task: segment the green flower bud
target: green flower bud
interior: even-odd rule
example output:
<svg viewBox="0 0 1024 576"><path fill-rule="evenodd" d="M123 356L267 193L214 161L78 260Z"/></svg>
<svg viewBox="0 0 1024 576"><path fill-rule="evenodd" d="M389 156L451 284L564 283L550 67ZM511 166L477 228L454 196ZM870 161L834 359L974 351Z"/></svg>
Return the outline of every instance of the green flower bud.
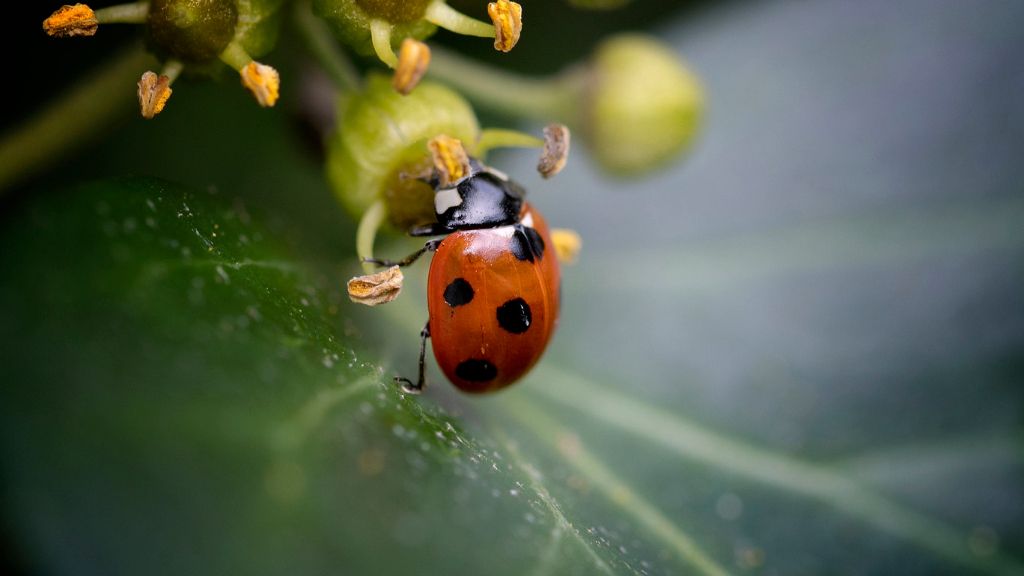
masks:
<svg viewBox="0 0 1024 576"><path fill-rule="evenodd" d="M234 37L236 24L238 20L238 11L234 0L153 0L150 5L147 27L149 38L156 51L162 55L187 62L203 62L216 58Z"/></svg>
<svg viewBox="0 0 1024 576"><path fill-rule="evenodd" d="M607 40L600 46L591 63L586 94L586 106L579 127L596 158L605 169L623 175L634 174L665 165L690 145L699 129L704 100L702 88L696 76L688 70L676 54L659 41L643 35L624 35Z"/></svg>
<svg viewBox="0 0 1024 576"><path fill-rule="evenodd" d="M313 11L327 23L336 37L360 54L368 55L374 53L370 29L371 20L381 20L393 26L391 34L393 48L397 48L401 41L407 37L422 40L433 34L437 27L423 18L430 0L313 0Z"/></svg>
<svg viewBox="0 0 1024 576"><path fill-rule="evenodd" d="M399 229L430 222L434 219L432 188L415 177L429 172L431 164L426 142L442 133L461 140L468 150L473 150L481 131L473 110L461 96L441 85L430 82L421 83L408 97L394 92L389 78L375 74L369 78L364 92L342 98L339 104L338 129L328 140L327 167L328 178L342 205L357 218L378 200L383 200L391 223Z"/></svg>
<svg viewBox="0 0 1024 576"><path fill-rule="evenodd" d="M164 58L178 60L191 64L213 63L230 44L236 45L253 59L268 53L276 43L280 22L280 10L283 0L152 0L146 24L150 43L156 53Z"/></svg>
<svg viewBox="0 0 1024 576"><path fill-rule="evenodd" d="M253 58L258 58L270 52L276 45L281 22L281 7L285 0L236 0L239 17L235 29L234 41L240 45Z"/></svg>
<svg viewBox="0 0 1024 576"><path fill-rule="evenodd" d="M279 95L279 74L274 68L253 60L271 50L276 42L280 22L279 12L284 0L153 0L105 7L95 11L83 4L62 7L43 22L43 28L51 37L94 36L101 24L141 24L146 26L148 43L153 52L165 61L161 74L145 71L137 84L141 116L150 120L162 111L172 92L171 85L186 66L191 73L216 74L227 64L238 72L243 86L251 91L259 104L264 107L273 106Z"/></svg>

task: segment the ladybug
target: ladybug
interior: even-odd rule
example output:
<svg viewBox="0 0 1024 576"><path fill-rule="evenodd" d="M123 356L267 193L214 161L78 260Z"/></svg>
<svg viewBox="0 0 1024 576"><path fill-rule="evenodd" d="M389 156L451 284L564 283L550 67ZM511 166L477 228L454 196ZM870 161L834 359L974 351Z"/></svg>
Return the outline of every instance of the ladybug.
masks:
<svg viewBox="0 0 1024 576"><path fill-rule="evenodd" d="M470 158L468 175L444 187L435 176L429 182L434 188L435 223L410 229L411 236L444 236L427 242L424 247L401 261L364 259L381 266L408 266L426 252L434 252L429 271L427 289L429 319L421 333L418 380L414 383L406 378L395 378L408 392L420 392L424 385L424 361L426 341L430 337L436 361L449 380L460 390L471 393L491 392L506 387L524 376L542 356L557 326L560 303L560 271L547 224L541 214L524 200L525 190L503 173Z"/></svg>

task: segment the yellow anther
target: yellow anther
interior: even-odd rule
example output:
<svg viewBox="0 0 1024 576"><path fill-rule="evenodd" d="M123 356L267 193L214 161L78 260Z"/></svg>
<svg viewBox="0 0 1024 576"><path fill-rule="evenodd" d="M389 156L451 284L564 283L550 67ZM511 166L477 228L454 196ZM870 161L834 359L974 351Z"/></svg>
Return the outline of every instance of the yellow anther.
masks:
<svg viewBox="0 0 1024 576"><path fill-rule="evenodd" d="M441 187L448 187L468 175L471 169L468 156L460 140L442 134L431 139L428 143L435 169L438 174Z"/></svg>
<svg viewBox="0 0 1024 576"><path fill-rule="evenodd" d="M96 33L99 23L93 10L85 4L63 5L43 22L43 29L48 35L56 37L91 36Z"/></svg>
<svg viewBox="0 0 1024 576"><path fill-rule="evenodd" d="M392 80L392 84L396 91L404 95L409 94L420 81L428 69L431 57L430 49L426 44L412 38L405 38L402 43L398 57L398 63Z"/></svg>
<svg viewBox="0 0 1024 576"><path fill-rule="evenodd" d="M252 61L241 69L240 75L243 86L251 92L262 107L273 107L279 96L280 77L277 71L273 67Z"/></svg>
<svg viewBox="0 0 1024 576"><path fill-rule="evenodd" d="M516 45L520 37L522 29L522 8L520 4L506 0L500 0L489 3L487 10L495 29L495 39L494 46L497 51L508 52Z"/></svg>
<svg viewBox="0 0 1024 576"><path fill-rule="evenodd" d="M402 289L404 278L399 266L394 266L377 273L354 277L348 281L347 286L348 295L352 301L369 306L375 306L390 302L398 297Z"/></svg>
<svg viewBox="0 0 1024 576"><path fill-rule="evenodd" d="M151 71L146 71L138 82L138 98L141 115L147 119L151 119L161 112L172 93L170 86L171 80L169 76L157 74Z"/></svg>
<svg viewBox="0 0 1024 576"><path fill-rule="evenodd" d="M571 264L575 263L582 246L582 241L580 235L575 230L556 228L551 230L551 239L555 249L556 255L559 261L566 264Z"/></svg>
<svg viewBox="0 0 1024 576"><path fill-rule="evenodd" d="M538 172L545 178L549 178L559 173L564 167L567 161L570 149L571 134L567 126L560 124L550 124L544 128L544 145L542 154L537 167Z"/></svg>

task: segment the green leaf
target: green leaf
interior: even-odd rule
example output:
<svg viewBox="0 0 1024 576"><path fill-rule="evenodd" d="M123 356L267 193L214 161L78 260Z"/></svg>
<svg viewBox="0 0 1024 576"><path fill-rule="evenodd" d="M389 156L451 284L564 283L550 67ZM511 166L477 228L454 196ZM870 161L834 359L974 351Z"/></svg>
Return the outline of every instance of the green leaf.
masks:
<svg viewBox="0 0 1024 576"><path fill-rule="evenodd" d="M641 565L603 536L579 524L551 493L557 491L501 429L495 437L471 435L458 421L414 398L407 398L341 334L337 291L325 291L256 224L241 206L228 209L210 195L191 193L161 181L130 179L96 183L43 198L15 216L3 235L4 245L19 247L3 257L0 303L5 310L3 363L10 378L1 395L4 476L10 498L7 505L35 564L47 571L83 570L122 573L321 573L340 566L358 571L409 572L426 565L439 572L538 573L629 573ZM687 565L686 558L671 558L665 565Z"/></svg>

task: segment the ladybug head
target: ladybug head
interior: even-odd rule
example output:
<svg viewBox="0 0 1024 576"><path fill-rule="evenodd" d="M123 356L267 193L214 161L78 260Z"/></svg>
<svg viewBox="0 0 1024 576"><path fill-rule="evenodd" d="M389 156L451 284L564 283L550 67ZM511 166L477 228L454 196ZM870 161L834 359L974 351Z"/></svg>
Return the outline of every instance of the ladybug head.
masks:
<svg viewBox="0 0 1024 576"><path fill-rule="evenodd" d="M431 178L430 184L435 188L435 213L439 224L450 230L456 230L494 227L513 224L518 221L522 206L525 190L503 173L487 166L472 157L469 162L470 170L466 176L446 186L441 186L439 178L435 175Z"/></svg>

